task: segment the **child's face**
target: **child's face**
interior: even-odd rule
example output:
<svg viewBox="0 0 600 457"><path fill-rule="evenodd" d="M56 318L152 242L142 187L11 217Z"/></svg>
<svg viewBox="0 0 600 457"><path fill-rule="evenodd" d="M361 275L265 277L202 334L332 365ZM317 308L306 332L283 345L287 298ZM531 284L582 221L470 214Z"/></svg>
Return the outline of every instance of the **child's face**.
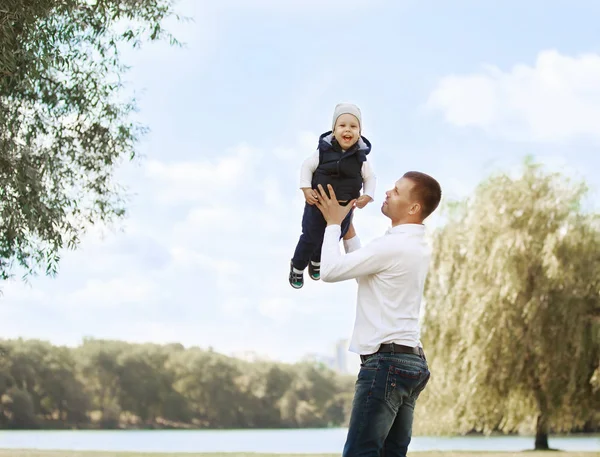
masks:
<svg viewBox="0 0 600 457"><path fill-rule="evenodd" d="M358 120L353 114L343 114L337 118L334 130L334 136L342 148L342 149L346 150L353 146L357 142L360 137L360 125Z"/></svg>

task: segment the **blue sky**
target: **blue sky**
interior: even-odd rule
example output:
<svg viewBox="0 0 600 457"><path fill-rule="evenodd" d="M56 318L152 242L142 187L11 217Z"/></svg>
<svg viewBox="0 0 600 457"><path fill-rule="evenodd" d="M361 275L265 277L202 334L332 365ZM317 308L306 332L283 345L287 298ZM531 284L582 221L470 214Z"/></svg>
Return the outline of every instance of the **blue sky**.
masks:
<svg viewBox="0 0 600 457"><path fill-rule="evenodd" d="M300 163L315 150L318 135L329 128L334 105L341 101L357 103L363 111L363 134L374 144L370 157L378 177L377 200L356 214L355 223L363 242L380 235L389 225L379 210L385 192L403 172L414 169L432 174L441 182L446 199L467 197L477 183L496 170L514 170L528 153L555 169L586 179L598 198L600 160L596 152L600 139L600 37L597 26L600 4L592 1L448 2L329 0L222 0L215 2L179 1L176 10L194 21L167 25L186 46L180 49L157 43L123 54L132 68L126 77L140 104L136 118L152 129L138 146L139 160L123 166L117 174L131 194L129 217L114 227L94 227L77 251L64 254L58 278L33 278L28 285L15 280L3 285L0 301L0 333L5 337L43 338L58 344L77 345L85 336L133 341L173 342L208 347L230 355L252 351L279 360L296 361L308 353L332 354L335 341L350 336L354 319L355 283L325 284L308 281L302 290L293 290L287 282L289 260L299 235L303 201L298 185Z"/></svg>

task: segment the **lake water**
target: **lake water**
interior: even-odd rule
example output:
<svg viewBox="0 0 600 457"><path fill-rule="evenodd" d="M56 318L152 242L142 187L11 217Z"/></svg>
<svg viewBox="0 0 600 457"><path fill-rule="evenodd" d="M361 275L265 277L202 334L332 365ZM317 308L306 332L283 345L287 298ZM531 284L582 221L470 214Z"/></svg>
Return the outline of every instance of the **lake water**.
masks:
<svg viewBox="0 0 600 457"><path fill-rule="evenodd" d="M171 452L243 452L280 453L341 453L345 441L347 429L343 428L330 429L256 430L227 430L223 431L205 430L127 431L0 431L0 449L78 450L105 451ZM426 437L418 436L413 438L410 448L411 451L451 450L456 451L519 451L533 448L534 437L518 436L470 437ZM549 441L551 447L569 451L596 451L600 456L600 435L579 435L575 436L551 436Z"/></svg>

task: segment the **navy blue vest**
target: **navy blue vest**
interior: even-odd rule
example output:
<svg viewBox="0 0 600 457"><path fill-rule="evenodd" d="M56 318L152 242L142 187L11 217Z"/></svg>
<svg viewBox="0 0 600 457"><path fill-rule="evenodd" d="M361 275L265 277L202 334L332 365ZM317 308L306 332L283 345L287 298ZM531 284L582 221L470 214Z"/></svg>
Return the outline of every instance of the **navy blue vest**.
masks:
<svg viewBox="0 0 600 457"><path fill-rule="evenodd" d="M361 136L358 142L344 153L331 131L322 134L319 139L319 165L313 174L312 183L312 188L317 189L318 184L321 184L328 195L327 184L331 184L339 201L348 201L359 197L363 182L361 171L363 163L367 160L366 156L371 152L371 144L366 138Z"/></svg>

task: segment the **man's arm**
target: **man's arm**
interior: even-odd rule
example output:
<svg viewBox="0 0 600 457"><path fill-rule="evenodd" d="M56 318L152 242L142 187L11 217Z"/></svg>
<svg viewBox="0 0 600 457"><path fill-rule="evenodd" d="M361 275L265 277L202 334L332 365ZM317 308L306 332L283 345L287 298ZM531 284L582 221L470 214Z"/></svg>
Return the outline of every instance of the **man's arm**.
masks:
<svg viewBox="0 0 600 457"><path fill-rule="evenodd" d="M347 254L357 250L361 248L361 243L359 238L357 235L352 221L351 220L348 230L346 234L343 238L343 243L345 251ZM354 279L358 282L358 278Z"/></svg>
<svg viewBox="0 0 600 457"><path fill-rule="evenodd" d="M337 282L374 274L384 270L390 265L394 258L394 256L380 241L376 240L361 248L344 255L340 252L339 245L339 239L341 232L341 227L338 225L328 225L326 229L322 247L320 272L321 278L324 282Z"/></svg>
<svg viewBox="0 0 600 457"><path fill-rule="evenodd" d="M361 245L360 240L357 235L352 221L347 232L343 238L343 242L346 254L352 252L358 249L360 249Z"/></svg>

